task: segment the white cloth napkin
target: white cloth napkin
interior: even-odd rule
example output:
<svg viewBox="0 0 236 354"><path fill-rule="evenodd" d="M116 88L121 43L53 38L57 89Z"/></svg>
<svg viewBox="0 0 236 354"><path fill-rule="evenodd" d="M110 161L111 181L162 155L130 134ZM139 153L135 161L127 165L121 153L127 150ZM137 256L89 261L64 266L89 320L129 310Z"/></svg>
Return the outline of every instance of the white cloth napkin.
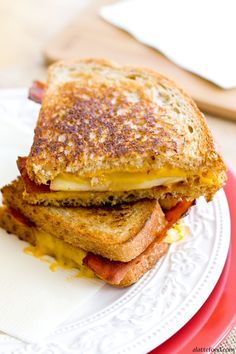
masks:
<svg viewBox="0 0 236 354"><path fill-rule="evenodd" d="M49 265L32 256L26 254L22 251L29 245L25 242L20 241L16 236L10 235L0 228L0 331L27 342L34 343L46 337L63 322L69 320L73 314L82 314L87 303L105 283L96 279L73 278L74 271L66 271L58 270L54 272L49 270ZM10 95L7 91L0 94L0 187L14 179L19 173L16 166L17 156L26 156L32 143L33 128L39 107L28 100L26 92L18 93Z"/></svg>
<svg viewBox="0 0 236 354"><path fill-rule="evenodd" d="M66 320L75 312L79 314L79 308L85 304L103 285L103 282L95 279L75 278L71 276L72 272L59 270L55 272L49 271L49 265L31 256L24 253L23 250L28 244L11 235L0 229L0 299L0 330L19 339L28 342L37 342L47 336L60 324Z"/></svg>
<svg viewBox="0 0 236 354"><path fill-rule="evenodd" d="M100 15L109 22L125 30L135 37L139 41L152 47L160 51L171 60L180 66L211 81L223 88L231 88L236 86L236 0L161 0L126 0L110 5L102 7L100 11Z"/></svg>

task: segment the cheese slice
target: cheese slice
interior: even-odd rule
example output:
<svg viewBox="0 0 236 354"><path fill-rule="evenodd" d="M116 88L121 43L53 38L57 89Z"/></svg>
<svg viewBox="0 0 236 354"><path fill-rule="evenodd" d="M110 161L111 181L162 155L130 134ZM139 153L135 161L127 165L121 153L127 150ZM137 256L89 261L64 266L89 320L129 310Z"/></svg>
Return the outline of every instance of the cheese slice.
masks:
<svg viewBox="0 0 236 354"><path fill-rule="evenodd" d="M162 169L158 171L149 173L145 172L136 173L128 172L110 173L104 174L94 177L81 177L66 173L60 174L52 181L51 180L50 189L54 191L127 191L141 189L148 189L153 187L162 185L166 185L183 181L187 178L186 173L180 169L174 169L170 170Z"/></svg>

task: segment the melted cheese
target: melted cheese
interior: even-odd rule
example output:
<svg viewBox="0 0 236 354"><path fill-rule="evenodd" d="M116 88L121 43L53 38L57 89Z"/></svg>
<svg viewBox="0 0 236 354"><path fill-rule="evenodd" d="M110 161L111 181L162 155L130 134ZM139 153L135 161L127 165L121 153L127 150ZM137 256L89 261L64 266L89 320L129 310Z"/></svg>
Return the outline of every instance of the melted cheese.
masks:
<svg viewBox="0 0 236 354"><path fill-rule="evenodd" d="M171 244L175 242L179 241L185 237L186 236L190 235L190 229L184 224L183 220L180 219L172 228L168 230L166 236L163 241L168 243Z"/></svg>
<svg viewBox="0 0 236 354"><path fill-rule="evenodd" d="M36 246L30 246L24 249L24 252L32 255L47 263L49 263L51 272L56 270L56 268L69 269L75 268L80 269L79 276L93 277L94 273L87 267L83 264L83 260L87 253L83 250L79 248L76 248L69 244L47 233L37 231L35 237L36 235ZM52 262L48 259L44 258L45 255L52 256L57 260Z"/></svg>
<svg viewBox="0 0 236 354"><path fill-rule="evenodd" d="M52 181L50 185L50 189L56 191L125 191L141 189L148 189L153 187L162 185L166 185L183 181L187 178L186 173L180 169L176 169L168 170L164 168L156 172L139 172L137 173L129 172L109 173L100 175L96 177L79 177L72 174L60 174Z"/></svg>

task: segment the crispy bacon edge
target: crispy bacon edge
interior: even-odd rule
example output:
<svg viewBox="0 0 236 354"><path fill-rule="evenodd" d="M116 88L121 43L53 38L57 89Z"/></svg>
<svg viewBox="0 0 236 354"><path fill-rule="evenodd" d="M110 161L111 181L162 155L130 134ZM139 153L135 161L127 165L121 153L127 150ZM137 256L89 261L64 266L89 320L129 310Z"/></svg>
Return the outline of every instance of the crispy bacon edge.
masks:
<svg viewBox="0 0 236 354"><path fill-rule="evenodd" d="M40 104L42 103L42 99L46 88L46 86L43 82L39 81L34 81L32 85L29 90L28 94L28 98L33 101Z"/></svg>
<svg viewBox="0 0 236 354"><path fill-rule="evenodd" d="M18 157L17 164L19 170L22 177L23 182L27 193L45 193L51 192L50 187L49 185L44 185L42 184L38 185L33 181L29 178L26 168L26 164L27 158L25 157Z"/></svg>
<svg viewBox="0 0 236 354"><path fill-rule="evenodd" d="M8 211L12 216L14 218L19 222L22 224L23 224L29 227L34 227L35 225L35 223L30 220L18 210L14 208L8 206L6 207Z"/></svg>
<svg viewBox="0 0 236 354"><path fill-rule="evenodd" d="M159 234L154 242L152 242L142 254L129 262L112 261L101 256L89 252L83 261L85 265L92 269L97 276L104 280L116 285L120 283L127 273L144 254L148 255L156 244L161 242L167 232L188 210L193 203L193 201L182 201L170 210L166 212L165 217L167 221L167 224ZM50 192L50 187L47 185L38 185L31 181L27 173L25 165L26 165L26 157L19 157L17 163L19 169L27 192L32 193L36 192L37 193ZM39 81L34 81L29 90L28 98L37 103L42 103L42 99L46 88L45 84ZM16 217L15 211L11 210L12 214Z"/></svg>

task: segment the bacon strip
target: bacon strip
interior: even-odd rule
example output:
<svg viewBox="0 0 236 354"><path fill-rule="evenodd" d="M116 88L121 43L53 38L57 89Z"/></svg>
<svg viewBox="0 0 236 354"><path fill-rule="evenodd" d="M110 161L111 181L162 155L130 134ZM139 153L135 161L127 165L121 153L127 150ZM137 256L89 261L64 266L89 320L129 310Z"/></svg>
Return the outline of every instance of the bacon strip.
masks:
<svg viewBox="0 0 236 354"><path fill-rule="evenodd" d="M115 285L118 285L122 280L130 269L141 260L142 257L144 256L148 257L156 246L161 243L167 232L181 217L189 208L193 203L193 201L183 201L178 203L175 207L166 212L165 217L168 223L166 224L157 236L155 240L148 246L146 250L133 260L126 262L112 261L101 256L90 253L89 252L83 261L89 268L93 270L98 277Z"/></svg>
<svg viewBox="0 0 236 354"><path fill-rule="evenodd" d="M24 183L25 189L27 192L28 193L40 193L51 192L50 187L49 185L44 185L42 184L38 185L33 181L29 178L26 168L26 164L27 158L25 157L18 157L17 164L18 168L20 172Z"/></svg>
<svg viewBox="0 0 236 354"><path fill-rule="evenodd" d="M10 214L17 220L21 223L25 225L31 227L36 225L24 215L22 213L15 209L10 207L7 208Z"/></svg>
<svg viewBox="0 0 236 354"><path fill-rule="evenodd" d="M42 82L38 81L34 81L32 85L29 90L28 97L30 99L37 103L39 103L41 104L43 96L45 91L46 85Z"/></svg>

